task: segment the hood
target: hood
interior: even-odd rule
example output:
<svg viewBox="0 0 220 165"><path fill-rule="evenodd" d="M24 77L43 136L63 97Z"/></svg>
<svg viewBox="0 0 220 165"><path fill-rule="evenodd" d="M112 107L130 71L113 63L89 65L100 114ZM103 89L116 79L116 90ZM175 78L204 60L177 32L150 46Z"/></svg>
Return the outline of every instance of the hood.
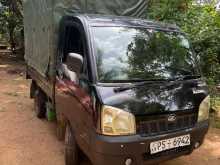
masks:
<svg viewBox="0 0 220 165"><path fill-rule="evenodd" d="M97 91L101 98L103 104L119 108L132 113L135 115L149 115L167 113L172 113L177 111L194 110L198 110L199 106L202 101L208 94L208 90L207 86L203 81L199 80L188 80L186 81L170 82L162 83L148 84L141 86L136 87L122 92L115 92L114 88L118 88L118 86L111 85L111 86L104 85L100 85L96 86Z"/></svg>

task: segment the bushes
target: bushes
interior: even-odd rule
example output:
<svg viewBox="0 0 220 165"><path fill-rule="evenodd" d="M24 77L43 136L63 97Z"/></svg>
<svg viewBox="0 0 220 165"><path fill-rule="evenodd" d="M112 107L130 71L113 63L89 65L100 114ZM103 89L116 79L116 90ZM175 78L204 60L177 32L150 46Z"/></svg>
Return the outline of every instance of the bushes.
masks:
<svg viewBox="0 0 220 165"><path fill-rule="evenodd" d="M200 5L196 4L191 0L157 0L155 1L151 0L149 4L149 8L147 14L147 18L154 19L171 23L174 23L181 27L183 31L187 33L189 37L192 42L193 47L200 60L200 65L204 75L206 77L209 84L217 84L220 80L220 12L215 11L215 5L213 4Z"/></svg>

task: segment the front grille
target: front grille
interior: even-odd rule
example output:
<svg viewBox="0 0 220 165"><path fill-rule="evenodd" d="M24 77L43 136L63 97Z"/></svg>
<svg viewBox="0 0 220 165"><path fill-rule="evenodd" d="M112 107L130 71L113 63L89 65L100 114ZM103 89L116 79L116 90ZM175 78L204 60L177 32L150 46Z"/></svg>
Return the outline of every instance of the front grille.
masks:
<svg viewBox="0 0 220 165"><path fill-rule="evenodd" d="M137 133L143 136L149 136L158 135L185 129L194 127L197 121L197 116L195 113L192 113L188 114L176 114L176 120L172 122L169 122L168 120L168 116L170 115L165 115L157 116L157 119L152 119L152 117L149 119L144 119L142 118L137 120Z"/></svg>

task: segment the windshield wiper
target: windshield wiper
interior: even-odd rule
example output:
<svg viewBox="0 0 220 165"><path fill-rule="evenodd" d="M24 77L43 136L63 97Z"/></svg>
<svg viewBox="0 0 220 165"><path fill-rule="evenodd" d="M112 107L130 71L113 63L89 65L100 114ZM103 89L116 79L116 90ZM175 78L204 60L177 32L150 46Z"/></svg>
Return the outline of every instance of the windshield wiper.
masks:
<svg viewBox="0 0 220 165"><path fill-rule="evenodd" d="M183 75L185 76L181 76L176 78L165 79L151 80L142 80L142 82L140 82L140 81L134 84L124 86L120 87L118 87L114 88L114 92L118 93L121 92L132 89L136 88L141 87L147 84L150 85L161 84L163 83L174 82L187 80L201 78L201 75Z"/></svg>

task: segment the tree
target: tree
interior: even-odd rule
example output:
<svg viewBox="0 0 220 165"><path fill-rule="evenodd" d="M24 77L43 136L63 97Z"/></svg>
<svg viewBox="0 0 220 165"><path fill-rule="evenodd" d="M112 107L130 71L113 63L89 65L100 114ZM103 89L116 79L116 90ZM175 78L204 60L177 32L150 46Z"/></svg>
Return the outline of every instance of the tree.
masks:
<svg viewBox="0 0 220 165"><path fill-rule="evenodd" d="M12 52L15 53L16 45L18 44L15 37L17 33L19 33L22 40L23 37L21 36L24 34L21 34L23 30L23 23L22 4L22 0L0 0L1 6L2 4L1 13L0 11L1 28L0 32L3 33L7 33Z"/></svg>
<svg viewBox="0 0 220 165"><path fill-rule="evenodd" d="M147 18L154 19L158 20L176 24L182 28L184 32L186 32L192 42L193 47L201 62L202 71L209 81L210 82L220 82L220 12L217 12L215 8L215 1L209 1L209 3L205 3L201 5L196 4L194 0L151 0L147 15Z"/></svg>
<svg viewBox="0 0 220 165"><path fill-rule="evenodd" d="M188 42L184 36L180 34L176 33L168 32L161 32L156 30L151 32L146 31L142 32L134 38L134 42L130 43L127 53L129 66L128 69L128 74L130 78L147 79L162 79L179 78L186 75L194 73L198 70L195 65L195 61L191 50Z"/></svg>

